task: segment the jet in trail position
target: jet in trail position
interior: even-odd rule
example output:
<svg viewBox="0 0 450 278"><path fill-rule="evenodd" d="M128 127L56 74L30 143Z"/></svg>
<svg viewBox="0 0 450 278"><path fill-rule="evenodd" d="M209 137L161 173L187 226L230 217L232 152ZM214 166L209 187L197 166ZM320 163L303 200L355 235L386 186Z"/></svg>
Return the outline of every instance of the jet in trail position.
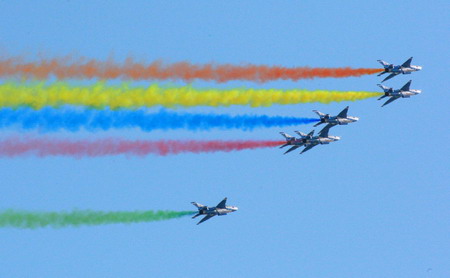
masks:
<svg viewBox="0 0 450 278"><path fill-rule="evenodd" d="M198 213L192 217L193 219L201 215L205 215L206 216L200 220L197 224L198 225L207 220L217 215L219 216L226 215L229 213L234 212L238 210L238 207L234 206L226 206L226 204L227 198L224 198L217 206L213 207L204 206L204 205L195 202L191 202L192 204L198 208Z"/></svg>
<svg viewBox="0 0 450 278"><path fill-rule="evenodd" d="M347 113L349 108L348 106L343 110L336 116L330 116L330 114L326 114L316 110L312 110L317 114L318 114L320 118L320 122L314 125L314 127L316 127L321 124L323 123L327 123L326 127L330 128L336 125L347 125L347 124L355 122L359 120L359 118L357 117L348 116Z"/></svg>
<svg viewBox="0 0 450 278"><path fill-rule="evenodd" d="M392 88L384 86L380 84L377 85L384 90L384 95L379 98L378 100L380 100L386 97L390 97L382 106L382 107L400 98L408 98L411 96L416 95L421 93L421 90L416 90L410 89L410 86L412 81L410 79L401 89L393 90Z"/></svg>
<svg viewBox="0 0 450 278"><path fill-rule="evenodd" d="M383 82L392 78L400 74L410 74L413 72L418 71L422 69L422 67L420 66L411 65L411 60L412 62L413 57L411 57L405 62L401 65L394 65L382 60L376 60L383 65L384 69L384 71L377 75L380 76L386 73L390 73L390 75L385 78L382 82Z"/></svg>
<svg viewBox="0 0 450 278"><path fill-rule="evenodd" d="M315 131L311 131L309 134L299 133L301 137L300 138L296 138L285 133L284 132L280 132L281 135L285 137L286 141L287 142L283 145L279 147L282 148L283 148L287 146L293 146L287 150L284 154L288 153L298 148L304 146L307 142L308 144L308 140L312 139L314 132Z"/></svg>
<svg viewBox="0 0 450 278"><path fill-rule="evenodd" d="M329 130L332 127L327 125L327 126L320 131L318 135L319 136L313 136L314 132L314 131L310 132L311 136L304 145L305 145L305 147L300 154L301 154L309 150L318 145L322 145L337 141L341 139L339 136L331 136L328 134ZM303 137L305 134L301 132L297 131L294 131L298 134Z"/></svg>

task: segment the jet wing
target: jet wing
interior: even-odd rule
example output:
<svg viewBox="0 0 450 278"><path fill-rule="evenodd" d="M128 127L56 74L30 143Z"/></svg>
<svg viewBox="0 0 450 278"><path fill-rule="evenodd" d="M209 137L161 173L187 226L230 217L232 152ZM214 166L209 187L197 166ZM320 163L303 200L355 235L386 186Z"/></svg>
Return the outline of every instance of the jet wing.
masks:
<svg viewBox="0 0 450 278"><path fill-rule="evenodd" d="M342 118L347 118L347 114L348 112L349 106L348 106L338 114L337 117Z"/></svg>
<svg viewBox="0 0 450 278"><path fill-rule="evenodd" d="M206 215L205 217L200 220L197 224L198 225L207 220L208 220L214 216L216 215Z"/></svg>
<svg viewBox="0 0 450 278"><path fill-rule="evenodd" d="M295 146L294 146L287 150L284 154L286 154L300 147L302 145L297 145Z"/></svg>
<svg viewBox="0 0 450 278"><path fill-rule="evenodd" d="M410 57L407 61L402 64L401 67L410 67L411 65L411 64L413 57Z"/></svg>
<svg viewBox="0 0 450 278"><path fill-rule="evenodd" d="M382 107L394 101L400 97L393 97L395 96L392 97L383 104Z"/></svg>
<svg viewBox="0 0 450 278"><path fill-rule="evenodd" d="M299 154L301 154L311 149L317 145L318 144L312 144L308 145L305 149L301 150L303 151Z"/></svg>
<svg viewBox="0 0 450 278"><path fill-rule="evenodd" d="M383 82L392 78L396 76L398 73L391 73L390 75L385 78L382 82Z"/></svg>
<svg viewBox="0 0 450 278"><path fill-rule="evenodd" d="M215 207L218 208L226 208L226 204L227 198L225 198Z"/></svg>
<svg viewBox="0 0 450 278"><path fill-rule="evenodd" d="M335 126L337 124L332 124L330 123L326 125L319 133L319 135L323 133L321 132L325 132L325 128L326 129L330 130L329 129ZM327 134L326 134L327 136L321 136L322 137L326 137L328 136L328 132L327 130Z"/></svg>
<svg viewBox="0 0 450 278"><path fill-rule="evenodd" d="M319 133L319 137L328 137L329 129L334 125L328 125L324 127Z"/></svg>
<svg viewBox="0 0 450 278"><path fill-rule="evenodd" d="M410 87L412 80L411 80L405 84L400 90L401 91L409 91L410 89Z"/></svg>

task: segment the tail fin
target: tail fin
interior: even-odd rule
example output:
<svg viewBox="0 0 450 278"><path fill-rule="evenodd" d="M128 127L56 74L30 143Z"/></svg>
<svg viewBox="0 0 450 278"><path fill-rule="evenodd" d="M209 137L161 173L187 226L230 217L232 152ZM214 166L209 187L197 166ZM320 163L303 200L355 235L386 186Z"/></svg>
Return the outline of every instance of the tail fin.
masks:
<svg viewBox="0 0 450 278"><path fill-rule="evenodd" d="M377 86L378 86L386 92L388 90L392 88L385 86L381 84L377 84Z"/></svg>
<svg viewBox="0 0 450 278"><path fill-rule="evenodd" d="M283 132L280 132L280 134L284 137L285 137L286 140L290 140L294 138L294 137L287 134Z"/></svg>
<svg viewBox="0 0 450 278"><path fill-rule="evenodd" d="M377 60L377 61L384 66L382 67L386 67L385 68L389 66L390 64L391 66L391 64L385 61L381 60Z"/></svg>
<svg viewBox="0 0 450 278"><path fill-rule="evenodd" d="M307 136L308 135L304 133L299 131L294 131L303 138Z"/></svg>
<svg viewBox="0 0 450 278"><path fill-rule="evenodd" d="M317 110L313 110L313 112L314 112L320 116L321 117L325 116L326 114L323 113Z"/></svg>
<svg viewBox="0 0 450 278"><path fill-rule="evenodd" d="M198 208L204 208L205 206L196 202L191 202L191 204L192 204Z"/></svg>

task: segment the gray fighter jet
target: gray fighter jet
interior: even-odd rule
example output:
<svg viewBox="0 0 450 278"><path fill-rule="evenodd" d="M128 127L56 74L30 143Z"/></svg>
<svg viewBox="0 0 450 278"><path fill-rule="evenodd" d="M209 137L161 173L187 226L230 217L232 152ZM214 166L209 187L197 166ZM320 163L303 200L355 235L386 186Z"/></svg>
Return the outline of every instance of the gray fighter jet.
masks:
<svg viewBox="0 0 450 278"><path fill-rule="evenodd" d="M421 90L416 90L410 89L410 87L412 80L409 80L401 89L393 90L392 88L384 86L380 84L376 84L381 88L382 88L385 94L377 100L380 100L386 97L390 97L382 106L382 107L400 98L410 98L410 96L416 95L421 93Z"/></svg>
<svg viewBox="0 0 450 278"><path fill-rule="evenodd" d="M313 137L314 131L312 131L308 134L300 133L301 138L296 138L287 134L283 132L280 132L281 135L285 137L286 141L287 142L283 145L279 147L282 148L283 148L287 146L293 146L287 150L284 154L286 154L296 149L305 145L308 141L310 139Z"/></svg>
<svg viewBox="0 0 450 278"><path fill-rule="evenodd" d="M327 126L321 130L318 135L319 136L313 136L314 132L315 131L309 132L311 133L307 134L312 136L306 139L306 143L304 145L305 147L300 154L301 154L309 150L318 145L329 144L329 143L337 141L341 139L339 136L330 136L328 133L331 126ZM294 131L303 138L306 135L303 133L298 131Z"/></svg>
<svg viewBox="0 0 450 278"><path fill-rule="evenodd" d="M198 225L207 220L217 215L219 216L226 215L229 213L234 212L238 210L238 207L234 206L226 206L226 204L227 198L224 198L217 206L213 207L211 207L205 206L195 202L191 202L192 204L198 208L198 213L192 217L193 219L201 215L205 215L206 216L200 220L197 224Z"/></svg>
<svg viewBox="0 0 450 278"><path fill-rule="evenodd" d="M413 57L410 57L408 60L401 65L394 65L382 60L376 60L383 65L384 69L384 71L377 75L380 76L386 73L390 73L390 75L385 78L382 82L383 82L392 78L400 74L410 74L413 72L418 71L422 69L422 67L420 66L411 65L411 60L412 62Z"/></svg>
<svg viewBox="0 0 450 278"><path fill-rule="evenodd" d="M328 135L329 130L331 126L327 126L319 132L318 136L314 136L314 130L307 134L298 131L294 131L300 136L300 138L296 138L288 135L283 132L279 132L286 137L287 143L280 147L281 148L290 145L293 146L285 152L285 154L294 150L300 147L305 146L305 147L300 154L301 154L320 144L328 144L332 142L340 140L340 136L332 136Z"/></svg>
<svg viewBox="0 0 450 278"><path fill-rule="evenodd" d="M343 110L336 116L330 116L330 114L326 114L316 110L312 110L317 114L318 114L320 118L320 122L314 125L314 127L316 127L321 124L323 123L327 123L326 127L330 128L336 125L347 125L347 124L355 122L359 120L359 118L357 117L348 116L347 113L349 108L348 106Z"/></svg>

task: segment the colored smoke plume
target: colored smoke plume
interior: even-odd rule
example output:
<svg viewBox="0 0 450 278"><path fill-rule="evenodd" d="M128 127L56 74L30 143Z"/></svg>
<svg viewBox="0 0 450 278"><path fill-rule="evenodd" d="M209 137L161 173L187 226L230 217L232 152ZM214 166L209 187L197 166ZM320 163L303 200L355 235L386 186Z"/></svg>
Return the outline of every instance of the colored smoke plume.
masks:
<svg viewBox="0 0 450 278"><path fill-rule="evenodd" d="M264 127L268 128L312 123L318 121L318 119L310 118L290 117L257 115L243 115L233 116L222 114L210 114L171 112L164 110L157 112L150 113L143 110L121 110L61 109L45 108L41 110L35 110L28 108L14 109L8 108L0 109L0 128L11 127L19 127L25 129L38 129L46 131L55 131L62 130L77 131L83 128L90 131L126 128L138 128L145 131L176 129L201 130L209 130L214 128L227 129L235 128L246 130L251 130Z"/></svg>
<svg viewBox="0 0 450 278"><path fill-rule="evenodd" d="M211 140L207 141L197 140L158 140L160 141L138 140L105 139L95 140L70 140L45 138L33 139L12 137L6 139L0 140L0 157L31 156L29 155L42 157L51 156L68 156L80 158L85 157L95 157L117 155L140 156L145 156L150 154L163 156L184 153L197 153L226 152L264 148L269 148L283 144L285 141L243 140L228 141L222 140Z"/></svg>
<svg viewBox="0 0 450 278"><path fill-rule="evenodd" d="M196 212L188 211L121 211L109 212L85 210L77 210L69 212L37 212L10 210L0 211L0 227L10 227L28 229L40 228L45 227L60 228L70 226L89 226L121 223L126 224L145 222L152 222L172 219L194 214Z"/></svg>
<svg viewBox="0 0 450 278"><path fill-rule="evenodd" d="M320 78L334 78L357 77L377 73L382 70L373 68L360 68L340 67L336 68L292 67L257 65L248 64L244 65L218 64L211 63L200 65L192 64L188 62L171 63L164 63L160 61L149 63L136 62L132 58L128 58L123 64L111 60L103 61L92 59L67 57L51 59L43 59L33 62L26 62L20 57L2 57L0 61L0 76L9 77L17 77L37 79L46 79L50 77L55 77L59 79L90 79L95 78L103 80L120 78L126 80L181 80L189 82L195 80L201 80L223 82L234 80L245 80L259 82L265 82L277 80L294 80Z"/></svg>
<svg viewBox="0 0 450 278"><path fill-rule="evenodd" d="M254 107L269 106L277 104L282 105L319 102L324 103L361 100L382 95L380 92L312 90L296 89L285 90L275 89L249 89L245 88L227 89L198 89L190 86L170 87L163 87L155 84L148 87L132 87L125 84L114 86L109 86L101 82L88 86L73 86L66 83L56 83L48 85L44 83L10 83L0 84L0 107L31 107L35 109L40 109L46 106L57 107L67 105L85 106L93 108L104 108L117 109L122 108L133 109L158 106L167 107L219 106L246 105Z"/></svg>

